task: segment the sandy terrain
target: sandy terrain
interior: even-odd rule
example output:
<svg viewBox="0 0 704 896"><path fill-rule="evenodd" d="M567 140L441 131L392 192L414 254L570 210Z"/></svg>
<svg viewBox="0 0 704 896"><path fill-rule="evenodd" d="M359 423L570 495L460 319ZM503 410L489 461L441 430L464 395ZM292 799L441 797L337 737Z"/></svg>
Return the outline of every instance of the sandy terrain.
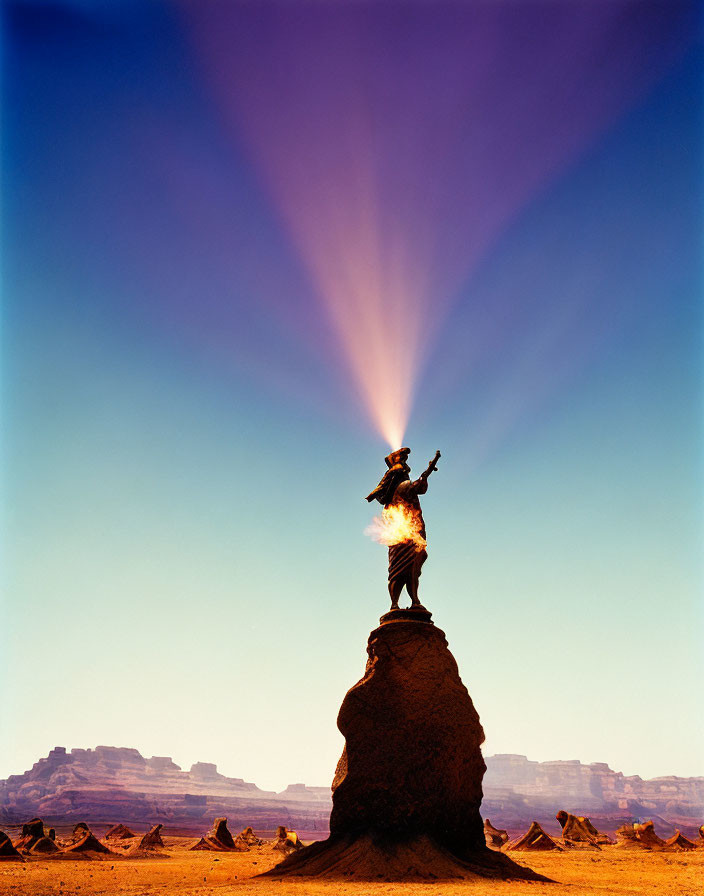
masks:
<svg viewBox="0 0 704 896"><path fill-rule="evenodd" d="M380 884L309 881L258 881L254 876L278 863L279 855L266 845L245 853L188 852L192 839L164 837L170 858L139 859L111 858L101 861L54 859L34 859L22 864L11 862L0 863L0 893L16 896L92 896L147 896L151 894L177 894L181 896L204 896L208 894L255 894L259 896L331 896L342 893L352 896L406 894L414 896L445 896L449 894L512 894L563 896L586 896L590 894L633 894L639 896L700 896L704 890L704 850L686 853L654 853L608 849L599 852L522 854L514 853L514 858L560 883L553 884L471 881L407 884Z"/></svg>

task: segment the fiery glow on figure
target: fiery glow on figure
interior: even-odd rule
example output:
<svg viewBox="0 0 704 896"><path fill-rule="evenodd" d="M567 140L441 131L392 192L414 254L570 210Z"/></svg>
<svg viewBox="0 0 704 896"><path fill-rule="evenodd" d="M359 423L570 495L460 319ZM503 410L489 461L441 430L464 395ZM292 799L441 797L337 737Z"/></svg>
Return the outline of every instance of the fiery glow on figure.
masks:
<svg viewBox="0 0 704 896"><path fill-rule="evenodd" d="M395 504L384 508L380 516L375 516L370 524L363 531L374 540L382 545L389 546L408 541L414 542L418 551L424 549L428 543L422 534L422 521L419 514L411 508L403 504Z"/></svg>

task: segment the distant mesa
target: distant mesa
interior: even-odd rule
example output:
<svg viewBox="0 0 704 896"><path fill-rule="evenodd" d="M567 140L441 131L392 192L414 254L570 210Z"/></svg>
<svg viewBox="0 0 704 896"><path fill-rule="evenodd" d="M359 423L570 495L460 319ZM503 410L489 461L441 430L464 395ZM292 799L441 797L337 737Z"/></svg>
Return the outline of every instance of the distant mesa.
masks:
<svg viewBox="0 0 704 896"><path fill-rule="evenodd" d="M546 851L550 850L561 851L562 847L545 832L537 821L533 821L525 834L517 839L509 843L506 848L510 851Z"/></svg>
<svg viewBox="0 0 704 896"><path fill-rule="evenodd" d="M60 824L82 821L95 825L120 821L128 826L167 822L185 832L200 833L214 816L227 816L236 830L249 824L260 830L275 829L282 818L293 819L305 830L327 832L330 807L330 789L295 785L280 794L259 789L255 784L221 774L214 763L196 762L185 772L168 756L145 758L134 749L100 746L95 749L74 749L69 752L63 747L57 747L22 775L13 775L0 783L0 823L16 825L35 815Z"/></svg>
<svg viewBox="0 0 704 896"><path fill-rule="evenodd" d="M157 821L199 836L215 816L228 818L233 831L251 824L255 830L274 830L283 819L295 829L328 833L332 804L330 787L312 787L298 782L277 793L260 789L254 783L221 774L214 763L196 762L186 772L168 756L145 758L136 749L101 746L91 749L56 747L22 774L0 780L0 824L16 826L37 815L51 825L85 822L94 826L120 822L142 830ZM525 830L533 819L549 831L558 806L574 806L599 829L612 831L635 818L650 818L669 837L678 829L694 840L704 817L704 778L663 777L647 780L613 771L604 763L583 764L577 761L536 762L516 753L486 757L481 812L499 827L512 833Z"/></svg>
<svg viewBox="0 0 704 896"><path fill-rule="evenodd" d="M197 762L191 766L190 775L194 778L200 780L215 780L225 777L218 773L216 763Z"/></svg>

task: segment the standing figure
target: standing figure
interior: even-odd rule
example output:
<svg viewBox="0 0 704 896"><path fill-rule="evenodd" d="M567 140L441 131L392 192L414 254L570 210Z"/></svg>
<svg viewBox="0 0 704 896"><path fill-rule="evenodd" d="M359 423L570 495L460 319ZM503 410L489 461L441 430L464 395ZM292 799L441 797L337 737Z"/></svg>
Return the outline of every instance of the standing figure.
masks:
<svg viewBox="0 0 704 896"><path fill-rule="evenodd" d="M410 468L407 461L411 449L404 447L388 455L385 459L388 469L377 487L366 499L370 502L376 499L384 508L384 520L388 521L390 533L384 543L388 544L389 563L388 568L388 588L391 601L391 609L397 609L400 595L405 585L413 607L421 606L418 596L418 587L421 568L427 557L425 525L418 496L427 492L427 481L430 474L435 468L441 452L437 452L418 480L410 481Z"/></svg>

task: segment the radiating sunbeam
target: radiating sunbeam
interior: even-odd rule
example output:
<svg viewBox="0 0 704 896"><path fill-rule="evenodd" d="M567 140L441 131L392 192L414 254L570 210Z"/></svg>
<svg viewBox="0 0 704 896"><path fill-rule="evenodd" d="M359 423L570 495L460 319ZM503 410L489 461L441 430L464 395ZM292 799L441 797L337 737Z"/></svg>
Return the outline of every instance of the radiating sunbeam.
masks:
<svg viewBox="0 0 704 896"><path fill-rule="evenodd" d="M245 143L307 273L319 305L370 419L392 448L401 445L427 356L460 288L497 237L530 199L559 174L660 75L681 48L689 17L685 8L619 2L600 4L336 4L187 4L185 8L199 55L230 133Z"/></svg>

